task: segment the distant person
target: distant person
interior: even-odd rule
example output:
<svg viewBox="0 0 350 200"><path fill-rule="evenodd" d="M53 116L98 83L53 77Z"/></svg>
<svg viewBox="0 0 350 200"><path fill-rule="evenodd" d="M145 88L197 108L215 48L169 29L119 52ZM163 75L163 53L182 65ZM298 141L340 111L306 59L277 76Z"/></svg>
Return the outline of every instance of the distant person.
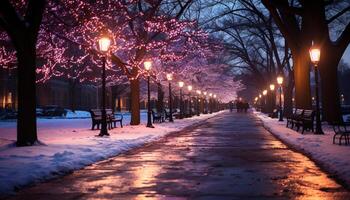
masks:
<svg viewBox="0 0 350 200"><path fill-rule="evenodd" d="M231 100L229 103L230 112L234 111L233 110L233 104Z"/></svg>
<svg viewBox="0 0 350 200"><path fill-rule="evenodd" d="M246 113L249 108L249 103L247 102L245 103L244 104L244 112Z"/></svg>

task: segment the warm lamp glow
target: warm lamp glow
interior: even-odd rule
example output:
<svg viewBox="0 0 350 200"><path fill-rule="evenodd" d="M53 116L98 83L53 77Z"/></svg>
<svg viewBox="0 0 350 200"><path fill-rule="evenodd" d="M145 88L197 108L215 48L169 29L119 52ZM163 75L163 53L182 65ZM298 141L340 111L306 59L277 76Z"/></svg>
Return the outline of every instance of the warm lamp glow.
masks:
<svg viewBox="0 0 350 200"><path fill-rule="evenodd" d="M283 77L282 76L278 76L277 78L277 82L280 86L283 82Z"/></svg>
<svg viewBox="0 0 350 200"><path fill-rule="evenodd" d="M178 83L180 88L182 88L184 86L184 82L183 81L179 81Z"/></svg>
<svg viewBox="0 0 350 200"><path fill-rule="evenodd" d="M190 91L192 91L192 86L190 84L188 87L189 92Z"/></svg>
<svg viewBox="0 0 350 200"><path fill-rule="evenodd" d="M207 95L207 92L202 93L205 95Z"/></svg>
<svg viewBox="0 0 350 200"><path fill-rule="evenodd" d="M270 84L270 90L273 91L275 90L275 85L274 84Z"/></svg>
<svg viewBox="0 0 350 200"><path fill-rule="evenodd" d="M202 91L198 90L195 92L200 95L202 93L200 92Z"/></svg>
<svg viewBox="0 0 350 200"><path fill-rule="evenodd" d="M213 94L211 93L209 95L211 98Z"/></svg>
<svg viewBox="0 0 350 200"><path fill-rule="evenodd" d="M99 50L103 52L107 52L109 49L111 42L111 40L107 37L103 37L98 40Z"/></svg>
<svg viewBox="0 0 350 200"><path fill-rule="evenodd" d="M316 66L317 64L320 60L320 56L321 52L320 49L314 46L313 45L309 51L310 55L310 59L312 63L313 62Z"/></svg>
<svg viewBox="0 0 350 200"><path fill-rule="evenodd" d="M267 95L267 90L264 90L263 93L264 96Z"/></svg>
<svg viewBox="0 0 350 200"><path fill-rule="evenodd" d="M172 73L168 73L166 76L167 80L170 81L173 79L173 74Z"/></svg>
<svg viewBox="0 0 350 200"><path fill-rule="evenodd" d="M145 60L144 65L145 70L149 71L152 67L152 62L150 61L146 61Z"/></svg>
<svg viewBox="0 0 350 200"><path fill-rule="evenodd" d="M258 97L255 97L255 101L258 101Z"/></svg>
<svg viewBox="0 0 350 200"><path fill-rule="evenodd" d="M217 97L215 93L213 96L215 99Z"/></svg>
<svg viewBox="0 0 350 200"><path fill-rule="evenodd" d="M263 97L261 96L263 95L259 94L259 98Z"/></svg>

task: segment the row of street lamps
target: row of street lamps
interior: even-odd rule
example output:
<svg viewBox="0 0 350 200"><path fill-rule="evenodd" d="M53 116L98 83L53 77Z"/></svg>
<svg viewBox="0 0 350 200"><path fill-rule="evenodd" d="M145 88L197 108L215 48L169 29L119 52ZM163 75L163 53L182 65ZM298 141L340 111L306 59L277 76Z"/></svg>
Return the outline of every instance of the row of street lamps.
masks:
<svg viewBox="0 0 350 200"><path fill-rule="evenodd" d="M101 92L102 98L102 102L101 108L102 106L101 115L102 115L101 124L100 134L97 136L109 136L107 126L106 103L105 105L106 93L106 65L107 53L111 44L110 38L106 37L101 37L98 41L98 49L102 54L102 94ZM151 116L152 113L150 101L150 73L152 66L152 61L144 61L144 67L147 72L147 86L148 102L147 123L146 127L153 128ZM169 120L171 122L173 122L172 97L171 81L173 80L173 74L169 72L166 76L169 83L169 113L170 111ZM183 99L182 89L185 84L183 81L179 81L178 84L180 88L180 119L182 119L184 115L183 104L182 97ZM191 92L193 88L191 85L188 85L187 88L189 92L189 106L190 108L189 113L192 117L192 107ZM197 115L200 116L199 105L199 99L202 92L199 90L197 90L198 97L197 98ZM210 102L214 102L212 98L216 99L216 94L209 93ZM212 113L212 108L210 108L210 113ZM202 93L206 96L207 92Z"/></svg>
<svg viewBox="0 0 350 200"><path fill-rule="evenodd" d="M148 86L148 108L147 127L152 128L154 128L153 124L152 126L151 113L152 113L150 101L150 71L152 66L152 62L150 61L145 61L144 63L144 67L147 72L148 76L147 82ZM173 114L172 103L172 91L171 82L173 79L173 74L169 72L166 76L169 86L168 91L169 89L169 122L174 122L172 112ZM180 113L179 118L182 119L184 118L184 114L183 95L183 88L186 84L182 81L178 81L178 85L180 89ZM188 85L187 88L189 96L189 115L191 116L193 115L192 110L192 100L191 93L193 89L193 85ZM216 99L216 94L209 93L209 99L212 104L213 99L212 98ZM197 98L197 115L198 117L200 113L199 110L199 98L198 96ZM200 96L202 92L200 90L196 90L197 94ZM207 95L207 91L202 93L206 96ZM212 108L210 108L210 113L212 113Z"/></svg>
<svg viewBox="0 0 350 200"><path fill-rule="evenodd" d="M321 52L319 48L313 44L309 51L310 59L314 67L315 85L315 91L316 111L315 115L316 119L316 127L315 134L324 134L322 128L322 126L320 116L320 108L319 97L319 93L318 66L320 59ZM279 121L283 121L283 117L282 98L282 93L283 75L282 77L281 75L277 77L277 82L279 86ZM262 96L260 92L259 96L255 97L255 103L257 103L259 99L261 104L261 99L263 95L264 97L264 102L266 105L266 96L268 92L266 89L262 91ZM270 90L274 92L275 86L274 84L270 84ZM293 100L294 102L294 97Z"/></svg>

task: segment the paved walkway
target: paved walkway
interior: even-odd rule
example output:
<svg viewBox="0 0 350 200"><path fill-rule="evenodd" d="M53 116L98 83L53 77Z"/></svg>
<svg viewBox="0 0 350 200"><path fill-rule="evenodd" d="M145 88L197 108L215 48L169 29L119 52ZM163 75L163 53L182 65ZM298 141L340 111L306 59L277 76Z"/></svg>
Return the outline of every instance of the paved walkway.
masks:
<svg viewBox="0 0 350 200"><path fill-rule="evenodd" d="M163 140L93 165L61 178L37 185L23 190L13 198L18 199L130 199L222 199L350 199L350 193L330 178L306 157L289 149L264 129L259 121L253 115L232 113L227 112L210 119L204 124L192 130L167 137Z"/></svg>

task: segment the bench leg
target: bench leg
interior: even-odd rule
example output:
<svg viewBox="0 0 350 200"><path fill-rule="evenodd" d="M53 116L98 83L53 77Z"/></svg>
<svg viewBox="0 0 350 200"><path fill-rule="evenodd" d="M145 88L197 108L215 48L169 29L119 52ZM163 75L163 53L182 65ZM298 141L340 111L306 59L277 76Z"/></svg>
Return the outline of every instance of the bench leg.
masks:
<svg viewBox="0 0 350 200"><path fill-rule="evenodd" d="M123 125L121 120L120 123L121 128L123 128Z"/></svg>

